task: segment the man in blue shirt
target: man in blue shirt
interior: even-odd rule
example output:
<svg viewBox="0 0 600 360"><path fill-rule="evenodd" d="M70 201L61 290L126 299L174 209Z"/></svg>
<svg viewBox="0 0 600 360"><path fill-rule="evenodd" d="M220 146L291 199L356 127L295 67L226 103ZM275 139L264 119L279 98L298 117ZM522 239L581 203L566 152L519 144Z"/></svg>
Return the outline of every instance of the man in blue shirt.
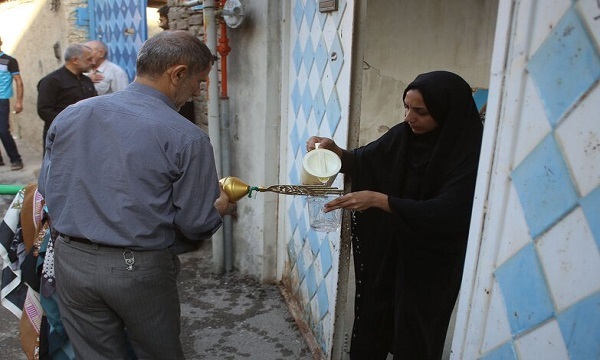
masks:
<svg viewBox="0 0 600 360"><path fill-rule="evenodd" d="M19 170L23 168L22 160L14 140L10 132L9 120L10 104L9 100L13 95L13 79L16 86L16 101L14 107L14 113L20 113L23 109L23 83L20 74L17 60L1 51L2 41L0 37L0 138L10 160L11 164L11 170ZM0 166L5 164L0 154Z"/></svg>
<svg viewBox="0 0 600 360"><path fill-rule="evenodd" d="M219 185L212 146L206 133L176 112L191 95L200 95L200 85L211 70L213 58L209 49L197 38L185 31L167 31L148 39L138 51L135 81L122 91L80 101L62 111L49 127L45 155L38 183L39 190L45 199L53 229L59 234L55 246L55 267L58 301L61 317L78 359L125 359L127 353L126 340L128 336L138 359L184 359L180 341L180 306L176 279L179 269L179 259L172 249L178 232L192 242L210 238L219 228L230 201Z"/></svg>

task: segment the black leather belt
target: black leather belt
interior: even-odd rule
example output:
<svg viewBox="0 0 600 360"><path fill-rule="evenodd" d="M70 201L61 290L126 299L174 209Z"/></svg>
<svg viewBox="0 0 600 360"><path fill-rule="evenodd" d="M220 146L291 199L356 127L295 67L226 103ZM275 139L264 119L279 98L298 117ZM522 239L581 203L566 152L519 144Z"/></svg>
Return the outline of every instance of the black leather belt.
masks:
<svg viewBox="0 0 600 360"><path fill-rule="evenodd" d="M91 241L91 240L84 238L75 237L71 236L65 236L66 239L71 242L75 242L92 246L104 247L109 248L114 248L123 249L123 247L122 246L108 245L96 243Z"/></svg>

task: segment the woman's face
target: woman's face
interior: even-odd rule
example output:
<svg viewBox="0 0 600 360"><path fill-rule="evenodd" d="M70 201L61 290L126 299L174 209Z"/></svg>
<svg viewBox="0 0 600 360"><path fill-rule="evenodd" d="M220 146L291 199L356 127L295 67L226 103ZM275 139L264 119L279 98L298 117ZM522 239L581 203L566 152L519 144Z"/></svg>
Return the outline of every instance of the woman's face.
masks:
<svg viewBox="0 0 600 360"><path fill-rule="evenodd" d="M421 94L418 90L412 89L406 92L404 101L405 115L405 120L410 126L414 134L425 134L438 128L438 124L431 115L428 110Z"/></svg>

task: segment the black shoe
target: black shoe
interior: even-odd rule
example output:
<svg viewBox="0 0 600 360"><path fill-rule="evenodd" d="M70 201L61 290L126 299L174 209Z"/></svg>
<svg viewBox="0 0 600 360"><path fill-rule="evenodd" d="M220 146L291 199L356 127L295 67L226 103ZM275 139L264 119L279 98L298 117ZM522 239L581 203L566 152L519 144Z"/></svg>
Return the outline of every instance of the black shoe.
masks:
<svg viewBox="0 0 600 360"><path fill-rule="evenodd" d="M22 162L18 162L16 163L12 163L11 166L11 171L14 171L23 169L23 164Z"/></svg>

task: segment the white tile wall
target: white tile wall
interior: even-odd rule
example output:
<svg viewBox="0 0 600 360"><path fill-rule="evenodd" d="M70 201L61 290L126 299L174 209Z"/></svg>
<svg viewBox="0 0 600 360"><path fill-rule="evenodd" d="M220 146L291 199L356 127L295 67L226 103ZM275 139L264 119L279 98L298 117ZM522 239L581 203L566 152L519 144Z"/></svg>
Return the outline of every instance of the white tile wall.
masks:
<svg viewBox="0 0 600 360"><path fill-rule="evenodd" d="M588 100L578 105L570 116L570 120L562 123L556 128L556 134L567 164L573 174L577 174L574 178L574 183L578 188L581 197L585 197L600 184L600 85L597 85L588 96ZM578 146L568 146L568 144L578 144Z"/></svg>
<svg viewBox="0 0 600 360"><path fill-rule="evenodd" d="M520 338L515 341L515 346L520 359L540 359L545 358L549 360L554 359L569 359L568 353L563 341L559 326L556 320L552 320ZM550 358L545 357L550 354L552 354Z"/></svg>
<svg viewBox="0 0 600 360"><path fill-rule="evenodd" d="M488 318L486 322L485 332L481 346L481 352L485 353L497 347L511 339L511 334L510 327L506 318L506 309L502 295L498 284L495 280L489 294L480 294L480 296L490 296L490 300L488 312Z"/></svg>
<svg viewBox="0 0 600 360"><path fill-rule="evenodd" d="M585 219L581 208L577 208L538 240L536 246L539 256L557 311L561 311L578 301L600 289L600 253Z"/></svg>
<svg viewBox="0 0 600 360"><path fill-rule="evenodd" d="M506 211L504 215L504 221L502 235L502 240L499 244L499 251L496 260L496 266L499 266L519 251L524 246L529 243L530 243L531 239L527 225L524 216L521 204L514 188L510 187L506 208Z"/></svg>

